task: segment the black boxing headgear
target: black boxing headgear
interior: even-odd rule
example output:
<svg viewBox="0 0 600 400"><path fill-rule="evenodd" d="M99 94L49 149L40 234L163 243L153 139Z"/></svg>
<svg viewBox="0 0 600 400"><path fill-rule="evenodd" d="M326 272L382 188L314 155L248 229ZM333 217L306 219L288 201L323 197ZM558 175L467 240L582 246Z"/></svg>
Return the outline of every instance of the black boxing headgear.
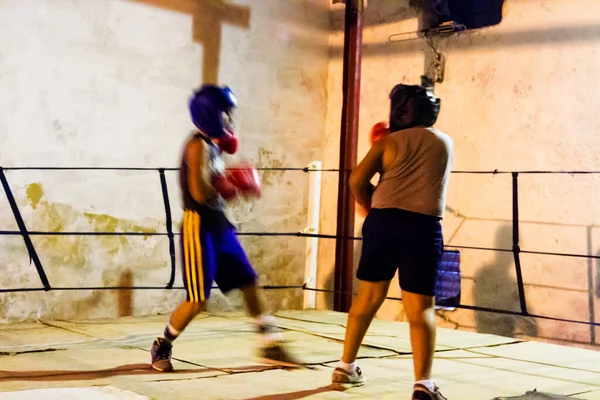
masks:
<svg viewBox="0 0 600 400"><path fill-rule="evenodd" d="M389 95L391 103L390 112L390 129L392 132L417 126L422 126L429 127L435 124L439 114L441 102L431 91L419 85L409 85L399 84L394 87ZM410 120L408 114L412 111L412 117ZM412 99L411 106L408 105ZM408 107L414 108L412 110Z"/></svg>

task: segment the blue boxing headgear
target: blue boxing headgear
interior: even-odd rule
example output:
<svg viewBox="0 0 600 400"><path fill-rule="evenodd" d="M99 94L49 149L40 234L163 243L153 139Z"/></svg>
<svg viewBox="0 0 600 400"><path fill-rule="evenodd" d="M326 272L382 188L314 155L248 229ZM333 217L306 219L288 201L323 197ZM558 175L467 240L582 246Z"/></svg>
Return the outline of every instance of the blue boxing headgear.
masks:
<svg viewBox="0 0 600 400"><path fill-rule="evenodd" d="M195 91L189 101L189 108L192 120L195 126L207 135L213 138L219 138L227 134L223 120L223 113L226 113L237 106L237 100L234 94L227 86L221 87L214 85L203 85L199 90Z"/></svg>

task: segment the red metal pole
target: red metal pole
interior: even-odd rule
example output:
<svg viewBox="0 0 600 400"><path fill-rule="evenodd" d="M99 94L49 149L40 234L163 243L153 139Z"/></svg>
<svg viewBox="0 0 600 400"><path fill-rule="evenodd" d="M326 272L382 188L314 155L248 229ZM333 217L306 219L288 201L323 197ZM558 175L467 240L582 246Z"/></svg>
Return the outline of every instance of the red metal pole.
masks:
<svg viewBox="0 0 600 400"><path fill-rule="evenodd" d="M355 203L348 184L351 170L356 166L357 158L358 127L359 119L362 43L362 23L361 16L363 9L363 0L346 0L344 48L343 83L343 101L340 146L337 223L337 232L334 286L334 311L348 312L352 301L354 241L348 238L354 236Z"/></svg>

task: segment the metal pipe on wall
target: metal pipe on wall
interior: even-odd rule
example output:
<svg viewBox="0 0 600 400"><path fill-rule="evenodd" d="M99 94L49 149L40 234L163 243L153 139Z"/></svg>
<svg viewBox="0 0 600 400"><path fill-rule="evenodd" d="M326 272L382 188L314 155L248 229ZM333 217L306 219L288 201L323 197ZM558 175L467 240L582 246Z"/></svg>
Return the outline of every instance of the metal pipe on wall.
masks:
<svg viewBox="0 0 600 400"><path fill-rule="evenodd" d="M356 166L357 154L360 96L362 45L362 13L364 5L364 0L346 0L343 75L343 99L340 146L337 222L337 231L334 285L334 311L348 312L352 301L354 241L350 237L354 236L355 208L355 203L349 188L349 178L351 170Z"/></svg>

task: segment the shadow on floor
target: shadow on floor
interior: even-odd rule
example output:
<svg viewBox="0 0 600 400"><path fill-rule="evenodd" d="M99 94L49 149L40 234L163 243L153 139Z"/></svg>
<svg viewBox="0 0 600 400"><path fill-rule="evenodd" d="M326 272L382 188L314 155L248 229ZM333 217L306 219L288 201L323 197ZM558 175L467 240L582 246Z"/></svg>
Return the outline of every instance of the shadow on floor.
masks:
<svg viewBox="0 0 600 400"><path fill-rule="evenodd" d="M129 364L107 369L82 371L72 370L55 370L21 371L6 371L0 370L0 382L13 381L67 381L100 379L117 376L134 375L154 375L166 377L175 375L195 373L216 372L214 373L225 371L234 374L240 372L260 372L274 368L267 366L257 366L257 365L218 369L212 368L201 368L179 369L168 373L164 373L153 370L149 364Z"/></svg>
<svg viewBox="0 0 600 400"><path fill-rule="evenodd" d="M269 395L262 395L262 396L245 399L246 400L292 400L299 399L314 395L331 391L336 391L336 389L332 388L331 385L325 386L308 390L304 390L293 392Z"/></svg>

